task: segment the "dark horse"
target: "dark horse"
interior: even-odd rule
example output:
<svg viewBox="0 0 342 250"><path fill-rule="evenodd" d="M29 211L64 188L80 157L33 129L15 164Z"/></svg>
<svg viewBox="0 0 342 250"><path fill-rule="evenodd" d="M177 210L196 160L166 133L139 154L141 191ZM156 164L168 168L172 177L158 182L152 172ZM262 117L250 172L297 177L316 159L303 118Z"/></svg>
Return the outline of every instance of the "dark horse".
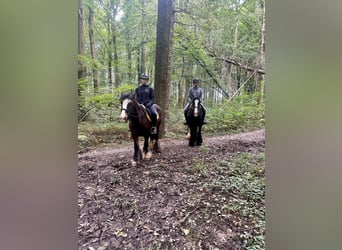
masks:
<svg viewBox="0 0 342 250"><path fill-rule="evenodd" d="M161 121L160 116L161 112L161 108L156 104L152 104L156 106L155 107L158 114L157 119L157 134L150 134L151 126L151 119L147 111L144 106L138 103L136 99L134 94L132 95L127 94L121 96L120 100L121 104L121 113L120 117L121 121L125 121L129 120L129 127L131 132L131 136L134 142L134 154L132 162L132 166L136 166L138 161L142 159L146 159L147 160L151 158L152 154L149 148L149 141L152 150L158 153L161 152L158 141L159 135L159 129ZM144 136L143 154L141 151L139 144L139 136Z"/></svg>
<svg viewBox="0 0 342 250"><path fill-rule="evenodd" d="M189 146L199 146L201 145L203 141L201 132L202 126L204 123L204 113L202 105L200 105L200 101L198 98L194 98L193 102L190 105L186 114L186 118L188 126L190 130Z"/></svg>

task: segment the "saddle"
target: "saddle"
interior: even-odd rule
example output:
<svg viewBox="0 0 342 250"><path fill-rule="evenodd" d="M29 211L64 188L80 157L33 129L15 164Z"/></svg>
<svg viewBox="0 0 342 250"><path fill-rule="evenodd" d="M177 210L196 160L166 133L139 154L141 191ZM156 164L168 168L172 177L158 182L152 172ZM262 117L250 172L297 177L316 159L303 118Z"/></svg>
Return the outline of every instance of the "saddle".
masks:
<svg viewBox="0 0 342 250"><path fill-rule="evenodd" d="M143 104L139 104L143 109L145 114L147 118L150 123L152 122L150 111L147 109L146 108ZM159 121L160 117L159 113L156 111L156 120Z"/></svg>

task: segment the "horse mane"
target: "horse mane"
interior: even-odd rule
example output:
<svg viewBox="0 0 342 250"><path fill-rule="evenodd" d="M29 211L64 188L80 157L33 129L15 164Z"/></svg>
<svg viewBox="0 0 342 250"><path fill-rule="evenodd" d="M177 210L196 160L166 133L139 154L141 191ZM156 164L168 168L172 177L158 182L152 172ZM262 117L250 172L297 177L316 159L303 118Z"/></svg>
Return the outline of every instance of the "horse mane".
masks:
<svg viewBox="0 0 342 250"><path fill-rule="evenodd" d="M129 98L130 100L132 98L132 94L126 93L122 93L120 99L121 102L125 99Z"/></svg>

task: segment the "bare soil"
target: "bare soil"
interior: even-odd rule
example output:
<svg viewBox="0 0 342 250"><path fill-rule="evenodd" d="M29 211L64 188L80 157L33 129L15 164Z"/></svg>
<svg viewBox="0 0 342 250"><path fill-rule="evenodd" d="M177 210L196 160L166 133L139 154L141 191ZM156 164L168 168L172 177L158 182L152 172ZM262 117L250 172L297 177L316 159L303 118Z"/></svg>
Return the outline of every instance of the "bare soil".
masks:
<svg viewBox="0 0 342 250"><path fill-rule="evenodd" d="M237 195L230 186L229 178L232 174L227 167L216 168L210 167L210 163L229 162L243 152L257 153L264 152L265 146L265 130L260 130L232 135L205 138L202 147L188 147L187 139L179 140L162 139L160 143L163 153L153 155L151 160L140 162L137 167L132 167L130 161L133 155L133 142L116 147L97 149L86 149L78 153L78 190L79 194L78 203L79 216L78 221L79 249L244 249L241 233L249 230L252 235L251 220L242 217L236 212L229 210L224 210L224 205L232 199L238 199ZM220 178L220 185L212 184ZM257 206L264 207L264 199Z"/></svg>

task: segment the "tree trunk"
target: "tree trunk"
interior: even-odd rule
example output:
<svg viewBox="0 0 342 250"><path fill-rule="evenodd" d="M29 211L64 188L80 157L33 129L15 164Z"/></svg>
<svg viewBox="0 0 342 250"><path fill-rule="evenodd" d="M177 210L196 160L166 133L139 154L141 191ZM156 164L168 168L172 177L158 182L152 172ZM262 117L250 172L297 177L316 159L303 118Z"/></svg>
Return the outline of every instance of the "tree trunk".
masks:
<svg viewBox="0 0 342 250"><path fill-rule="evenodd" d="M146 70L146 39L145 28L146 16L145 12L146 8L146 1L144 0L141 1L142 5L141 14L142 16L140 28L141 28L141 36L142 42L141 40L140 61L140 72L138 73L147 73Z"/></svg>
<svg viewBox="0 0 342 250"><path fill-rule="evenodd" d="M178 94L177 107L181 107L182 105L184 108L185 103L186 89L186 80L184 76L185 72L185 59L183 55L182 60L182 67L180 76L181 76L178 82Z"/></svg>
<svg viewBox="0 0 342 250"><path fill-rule="evenodd" d="M228 78L227 87L228 91L229 95L230 95L236 92L237 89L236 78L237 80L236 75L235 73L235 80L233 76L234 71L234 67L232 65L228 65L228 75L227 80ZM236 57L235 56L238 44L239 29L240 21L240 13L239 6L237 5L235 10L237 14L235 25L234 38L233 47L232 58Z"/></svg>
<svg viewBox="0 0 342 250"><path fill-rule="evenodd" d="M127 42L126 45L127 58L128 70L127 77L130 81L133 77L132 72L132 50L130 42Z"/></svg>
<svg viewBox="0 0 342 250"><path fill-rule="evenodd" d="M92 61L92 67L93 79L94 93L97 94L99 86L98 85L98 75L97 66L95 62L96 58L95 42L94 35L94 12L93 8L89 6L88 8L89 12L89 16L88 20L89 26L89 33L90 49Z"/></svg>
<svg viewBox="0 0 342 250"><path fill-rule="evenodd" d="M112 45L111 30L110 26L111 18L109 14L107 14L107 24L108 42L108 60L107 64L108 76L108 84L111 88L113 84L112 71Z"/></svg>
<svg viewBox="0 0 342 250"><path fill-rule="evenodd" d="M158 10L157 33L156 51L155 70L155 84L156 102L163 108L161 128L160 134L162 138L165 134L165 124L166 116L168 115L169 101L170 82L171 76L171 59L172 43L174 22L175 8L174 0L158 0Z"/></svg>
<svg viewBox="0 0 342 250"><path fill-rule="evenodd" d="M115 83L115 87L119 87L121 79L120 80L119 66L118 68L119 63L118 58L117 44L116 33L116 28L114 28L113 42L114 60L114 67Z"/></svg>
<svg viewBox="0 0 342 250"><path fill-rule="evenodd" d="M83 94L85 86L84 85L86 73L86 69L82 61L78 59L78 119L80 120L85 114L85 98ZM78 0L78 55L83 56L84 54L84 35L83 16L83 5L82 0Z"/></svg>
<svg viewBox="0 0 342 250"><path fill-rule="evenodd" d="M265 4L266 3L262 2L262 10L263 10L262 14L262 18L261 33L262 31L261 38L260 55L260 67L265 69ZM262 96L264 92L263 84L263 80L264 82L265 77L264 75L260 75L260 79L262 82L261 87L260 85Z"/></svg>
<svg viewBox="0 0 342 250"><path fill-rule="evenodd" d="M118 63L119 65L118 59L117 44L116 23L115 19L117 15L118 9L117 5L116 7L113 0L111 0L111 8L112 12L111 23L112 41L112 44L114 56L114 73L115 77L114 81L115 83L115 87L119 87L120 81L120 77Z"/></svg>

